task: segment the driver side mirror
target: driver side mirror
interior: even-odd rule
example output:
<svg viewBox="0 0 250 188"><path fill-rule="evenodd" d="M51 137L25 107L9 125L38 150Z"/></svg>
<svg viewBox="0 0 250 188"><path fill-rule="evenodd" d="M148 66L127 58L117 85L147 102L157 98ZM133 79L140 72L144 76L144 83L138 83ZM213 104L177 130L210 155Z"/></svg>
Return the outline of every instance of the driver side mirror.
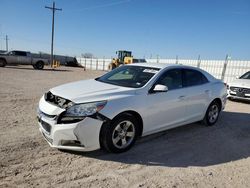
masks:
<svg viewBox="0 0 250 188"><path fill-rule="evenodd" d="M156 86L155 84L153 91L156 92L167 92L168 91L168 87L164 85L158 84Z"/></svg>

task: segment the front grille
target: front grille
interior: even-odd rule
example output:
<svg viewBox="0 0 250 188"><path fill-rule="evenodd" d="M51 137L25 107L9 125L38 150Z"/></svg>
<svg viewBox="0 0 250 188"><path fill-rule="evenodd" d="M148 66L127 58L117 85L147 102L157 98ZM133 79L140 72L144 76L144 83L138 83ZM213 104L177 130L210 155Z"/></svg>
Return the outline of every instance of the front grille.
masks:
<svg viewBox="0 0 250 188"><path fill-rule="evenodd" d="M232 85L230 88L231 91L236 92L248 94L250 94L250 88L234 87Z"/></svg>
<svg viewBox="0 0 250 188"><path fill-rule="evenodd" d="M45 93L44 98L46 99L44 100L52 104L61 108L66 109L68 107L72 106L73 104L70 100L62 98L62 97L57 96L53 94L49 91L50 92Z"/></svg>

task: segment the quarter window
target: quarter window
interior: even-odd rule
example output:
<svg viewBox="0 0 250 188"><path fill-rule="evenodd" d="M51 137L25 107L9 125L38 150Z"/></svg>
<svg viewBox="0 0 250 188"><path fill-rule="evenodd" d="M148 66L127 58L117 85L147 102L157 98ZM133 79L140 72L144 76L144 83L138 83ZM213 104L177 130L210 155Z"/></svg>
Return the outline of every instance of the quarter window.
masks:
<svg viewBox="0 0 250 188"><path fill-rule="evenodd" d="M194 86L203 84L208 82L207 78L200 72L196 70L188 69L184 69L183 76L183 85L188 87L189 86Z"/></svg>
<svg viewBox="0 0 250 188"><path fill-rule="evenodd" d="M157 84L159 84L164 85L168 87L168 90L170 90L182 88L182 73L181 69L171 69L173 70L168 70L167 72L162 75L156 83Z"/></svg>

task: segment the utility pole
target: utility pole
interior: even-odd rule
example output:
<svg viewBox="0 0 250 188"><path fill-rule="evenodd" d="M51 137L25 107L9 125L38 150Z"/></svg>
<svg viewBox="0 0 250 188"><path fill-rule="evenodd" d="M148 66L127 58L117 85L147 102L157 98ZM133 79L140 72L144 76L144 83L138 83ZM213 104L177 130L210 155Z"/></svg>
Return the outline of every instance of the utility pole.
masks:
<svg viewBox="0 0 250 188"><path fill-rule="evenodd" d="M53 2L53 7L51 7L45 6L45 8L52 10L52 34L51 49L51 56L50 60L51 66L52 66L54 58L53 56L53 52L54 38L54 19L55 11L57 10L62 11L62 9L59 9L55 7L55 2Z"/></svg>
<svg viewBox="0 0 250 188"><path fill-rule="evenodd" d="M8 53L8 39L9 41L8 36L7 34L5 38L6 42L6 50Z"/></svg>

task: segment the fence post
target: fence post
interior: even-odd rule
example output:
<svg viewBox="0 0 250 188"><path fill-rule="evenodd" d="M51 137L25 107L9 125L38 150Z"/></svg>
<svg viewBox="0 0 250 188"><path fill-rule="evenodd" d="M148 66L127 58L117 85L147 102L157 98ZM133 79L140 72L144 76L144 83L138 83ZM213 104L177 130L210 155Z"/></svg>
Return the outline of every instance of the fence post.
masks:
<svg viewBox="0 0 250 188"><path fill-rule="evenodd" d="M84 58L85 60L85 69L87 69L86 64L86 58Z"/></svg>
<svg viewBox="0 0 250 188"><path fill-rule="evenodd" d="M96 60L96 70L98 70L98 57Z"/></svg>
<svg viewBox="0 0 250 188"><path fill-rule="evenodd" d="M178 64L179 63L178 54L176 57L176 64Z"/></svg>
<svg viewBox="0 0 250 188"><path fill-rule="evenodd" d="M92 70L92 58L91 56L90 63L90 70Z"/></svg>
<svg viewBox="0 0 250 188"><path fill-rule="evenodd" d="M222 81L224 81L226 69L228 63L229 57L227 54L226 56L223 68L221 78Z"/></svg>
<svg viewBox="0 0 250 188"><path fill-rule="evenodd" d="M103 72L105 69L105 57L103 57Z"/></svg>
<svg viewBox="0 0 250 188"><path fill-rule="evenodd" d="M199 54L198 58L197 67L200 68L201 61L200 56Z"/></svg>

